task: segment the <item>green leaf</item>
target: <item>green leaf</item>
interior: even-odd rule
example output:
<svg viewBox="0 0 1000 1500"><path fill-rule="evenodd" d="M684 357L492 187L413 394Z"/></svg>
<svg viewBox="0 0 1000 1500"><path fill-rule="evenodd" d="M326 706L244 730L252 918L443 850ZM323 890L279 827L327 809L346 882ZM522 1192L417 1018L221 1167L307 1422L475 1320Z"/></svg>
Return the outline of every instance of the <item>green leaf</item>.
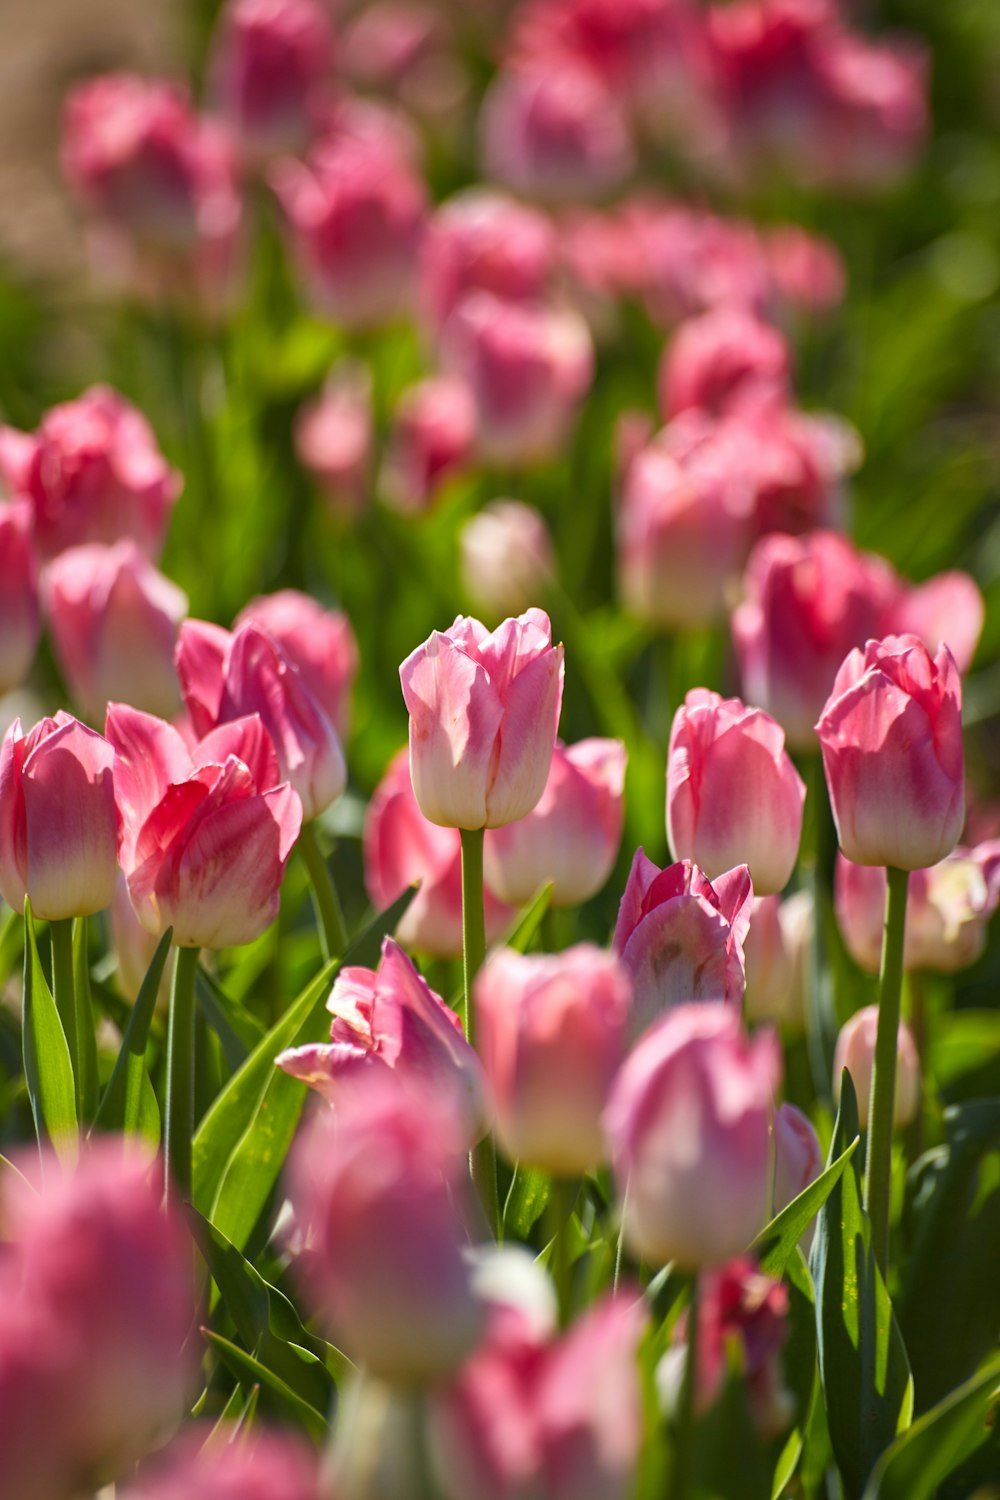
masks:
<svg viewBox="0 0 1000 1500"><path fill-rule="evenodd" d="M550 881L539 891L528 906L521 912L503 940L503 946L524 954L533 940L550 905L554 886Z"/></svg>
<svg viewBox="0 0 1000 1500"><path fill-rule="evenodd" d="M40 961L30 903L25 900L24 935L23 1045L25 1077L39 1144L49 1137L59 1155L65 1161L75 1161L78 1147L74 1076L67 1039Z"/></svg>
<svg viewBox="0 0 1000 1500"><path fill-rule="evenodd" d="M534 1225L544 1212L550 1194L551 1180L548 1175L539 1169L517 1164L515 1168L504 1206L502 1217L503 1239L513 1237L526 1242Z"/></svg>
<svg viewBox="0 0 1000 1500"><path fill-rule="evenodd" d="M989 1437L992 1429L988 1419L990 1409L1000 1396L1000 1356L996 1356L984 1369L916 1420L908 1430L899 1436L875 1466L864 1494L864 1500L933 1500L939 1485Z"/></svg>
<svg viewBox="0 0 1000 1500"><path fill-rule="evenodd" d="M305 1401L275 1373L250 1354L229 1340L207 1328L202 1328L202 1335L221 1358L249 1395L255 1386L268 1393L279 1414L291 1418L308 1432L314 1441L322 1443L328 1435L328 1422L309 1403Z"/></svg>
<svg viewBox="0 0 1000 1500"><path fill-rule="evenodd" d="M160 939L131 1011L118 1057L98 1109L95 1124L96 1128L133 1134L140 1131L143 1114L149 1110L143 1098L147 1088L152 1092L145 1066L145 1055L149 1033L161 981L172 939L172 928L168 928ZM159 1134L159 1121L157 1112L157 1138Z"/></svg>
<svg viewBox="0 0 1000 1500"><path fill-rule="evenodd" d="M88 944L88 923L86 917L79 917L74 921L73 944L74 987L76 1004L77 1046L80 1075L80 1091L82 1115L85 1120L92 1120L96 1111L98 1090L98 1056L91 989Z"/></svg>
<svg viewBox="0 0 1000 1500"><path fill-rule="evenodd" d="M215 978L203 965L199 964L196 980L196 998L200 1009L219 1039L226 1062L232 1072L237 1070L264 1035L264 1029L258 1020L232 999Z"/></svg>
<svg viewBox="0 0 1000 1500"><path fill-rule="evenodd" d="M848 1500L860 1496L876 1461L912 1419L913 1387L906 1351L872 1247L870 1222L862 1207L859 1168L854 1160L840 1177L820 1212L811 1264L814 1283L819 1364L831 1441ZM831 1163L836 1161L858 1134L857 1102L850 1076L844 1069L840 1105L831 1146Z"/></svg>
<svg viewBox="0 0 1000 1500"><path fill-rule="evenodd" d="M777 1278L783 1274L803 1234L831 1193L859 1144L859 1136L855 1138L843 1153L834 1161L763 1229L750 1247L750 1254L758 1259L762 1271Z"/></svg>

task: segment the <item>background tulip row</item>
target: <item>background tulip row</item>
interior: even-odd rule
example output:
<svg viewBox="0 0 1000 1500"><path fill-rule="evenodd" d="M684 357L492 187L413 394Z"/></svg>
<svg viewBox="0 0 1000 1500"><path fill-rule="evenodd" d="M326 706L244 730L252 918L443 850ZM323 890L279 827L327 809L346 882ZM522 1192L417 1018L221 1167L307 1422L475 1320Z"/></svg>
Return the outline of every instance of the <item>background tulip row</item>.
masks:
<svg viewBox="0 0 1000 1500"><path fill-rule="evenodd" d="M65 99L60 162L93 262L89 285L0 292L0 1500L656 1500L990 1495L1000 1479L1000 944L989 924L1000 898L996 723L996 444L989 395L999 161L976 90L1000 33L984 10L820 0L229 0L176 8L188 68L82 78Z"/></svg>

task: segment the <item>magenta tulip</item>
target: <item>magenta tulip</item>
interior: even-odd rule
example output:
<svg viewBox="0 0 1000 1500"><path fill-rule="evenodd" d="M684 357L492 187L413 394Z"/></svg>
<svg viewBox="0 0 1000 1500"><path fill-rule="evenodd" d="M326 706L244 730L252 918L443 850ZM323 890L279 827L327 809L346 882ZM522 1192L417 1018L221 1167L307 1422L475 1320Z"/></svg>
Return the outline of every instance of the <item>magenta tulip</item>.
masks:
<svg viewBox="0 0 1000 1500"><path fill-rule="evenodd" d="M22 499L11 503L0 503L0 696L21 685L33 664L41 630L38 594L38 572L31 532L31 511L27 502ZM0 457L0 478L4 464Z"/></svg>
<svg viewBox="0 0 1000 1500"><path fill-rule="evenodd" d="M265 162L279 154L303 151L316 132L329 101L333 55L333 36L329 17L320 0L233 0L222 10L211 69L212 96L219 114L229 123L237 139L242 157L253 163Z"/></svg>
<svg viewBox="0 0 1000 1500"><path fill-rule="evenodd" d="M345 734L349 720L350 698L359 663L358 647L350 621L343 611L325 608L310 596L291 589L253 599L240 613L235 622L236 631L245 623L255 624L277 643L282 653L304 680L341 737Z"/></svg>
<svg viewBox="0 0 1000 1500"><path fill-rule="evenodd" d="M859 1127L863 1130L867 1128L870 1116L871 1090L876 1040L879 1018L879 1006L873 1005L856 1012L841 1028L835 1048L833 1085L835 1099L839 1100L843 1069L847 1069L851 1076L857 1098ZM894 1126L906 1125L914 1119L920 1107L920 1062L913 1036L905 1022L900 1020L897 1037L893 1122Z"/></svg>

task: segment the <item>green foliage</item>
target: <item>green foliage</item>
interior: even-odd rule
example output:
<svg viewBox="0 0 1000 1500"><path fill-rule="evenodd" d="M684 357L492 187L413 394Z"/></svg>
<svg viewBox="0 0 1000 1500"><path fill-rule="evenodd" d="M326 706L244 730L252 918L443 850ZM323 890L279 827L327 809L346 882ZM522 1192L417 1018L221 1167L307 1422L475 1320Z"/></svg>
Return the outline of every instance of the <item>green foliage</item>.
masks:
<svg viewBox="0 0 1000 1500"><path fill-rule="evenodd" d="M65 1032L40 960L30 902L25 900L24 941L23 1033L24 1072L39 1144L49 1139L60 1156L67 1161L75 1160L77 1150L77 1127L76 1096L72 1063Z"/></svg>
<svg viewBox="0 0 1000 1500"><path fill-rule="evenodd" d="M97 1127L106 1130L121 1130L129 1134L139 1131L143 1113L143 1100L150 1087L145 1061L146 1049L157 998L172 939L172 929L168 928L159 941L131 1011L116 1063L99 1105L95 1123Z"/></svg>

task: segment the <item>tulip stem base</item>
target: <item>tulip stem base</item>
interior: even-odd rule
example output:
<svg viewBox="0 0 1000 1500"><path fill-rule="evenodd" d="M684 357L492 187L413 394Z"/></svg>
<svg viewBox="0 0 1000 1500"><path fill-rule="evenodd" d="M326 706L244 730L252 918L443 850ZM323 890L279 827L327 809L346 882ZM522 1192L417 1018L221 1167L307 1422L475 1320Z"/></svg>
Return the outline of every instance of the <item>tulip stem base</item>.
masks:
<svg viewBox="0 0 1000 1500"><path fill-rule="evenodd" d="M347 933L339 897L328 862L320 847L313 822L302 825L298 843L308 872L320 933L324 961L343 955L347 946Z"/></svg>
<svg viewBox="0 0 1000 1500"><path fill-rule="evenodd" d="M463 962L464 966L463 1019L467 1040L475 1048L475 1022L473 991L475 978L484 961L486 948L483 868L484 828L473 830L461 829L463 925ZM474 1148L471 1159L471 1170L473 1181L479 1193L493 1237L499 1237L499 1207L495 1147L492 1135L488 1133Z"/></svg>
<svg viewBox="0 0 1000 1500"><path fill-rule="evenodd" d="M880 979L879 1010L870 1102L865 1181L865 1206L872 1223L872 1242L877 1263L884 1277L888 1266L891 1175L898 1036L900 1021L908 871L887 868L887 898Z"/></svg>
<svg viewBox="0 0 1000 1500"><path fill-rule="evenodd" d="M673 1456L670 1478L669 1500L686 1500L690 1490L693 1465L695 1402L697 1380L700 1292L698 1275L696 1271L692 1277L687 1315L685 1362L677 1410Z"/></svg>
<svg viewBox="0 0 1000 1500"><path fill-rule="evenodd" d="M77 1115L81 1118L82 1086L73 946L73 917L50 921L50 933L52 965L53 996L66 1038L74 1079Z"/></svg>
<svg viewBox="0 0 1000 1500"><path fill-rule="evenodd" d="M169 1005L167 1058L165 1141L166 1196L190 1202L192 1182L192 1165L191 1148L194 1130L195 1028L195 984L200 949L180 946L177 950Z"/></svg>

